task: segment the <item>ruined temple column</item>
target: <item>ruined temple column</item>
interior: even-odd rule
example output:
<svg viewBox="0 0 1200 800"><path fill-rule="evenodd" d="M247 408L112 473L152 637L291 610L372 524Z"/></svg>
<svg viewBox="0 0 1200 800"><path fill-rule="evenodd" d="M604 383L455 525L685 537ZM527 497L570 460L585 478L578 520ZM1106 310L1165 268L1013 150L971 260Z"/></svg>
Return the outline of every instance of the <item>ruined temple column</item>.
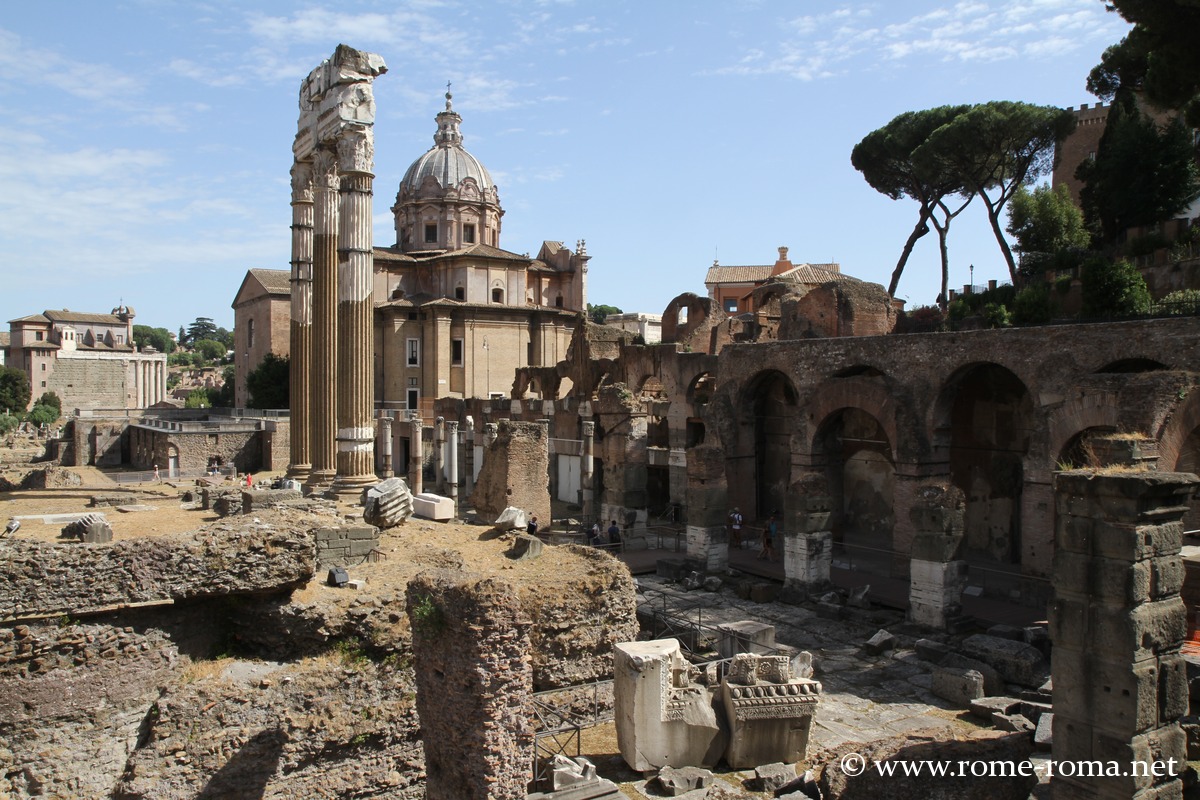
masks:
<svg viewBox="0 0 1200 800"><path fill-rule="evenodd" d="M394 476L393 465L392 420L385 412L379 419L379 442L382 459L380 477L386 479Z"/></svg>
<svg viewBox="0 0 1200 800"><path fill-rule="evenodd" d="M805 600L826 590L831 586L830 573L832 562L832 500L825 477L815 472L800 477L789 489L786 501L782 535L783 543L782 554L785 577L785 593L797 600Z"/></svg>
<svg viewBox="0 0 1200 800"><path fill-rule="evenodd" d="M583 443L582 448L581 481L581 499L582 515L585 520L594 520L596 511L593 487L594 463L595 423L590 421L583 421L582 426Z"/></svg>
<svg viewBox="0 0 1200 800"><path fill-rule="evenodd" d="M312 464L306 485L311 491L320 492L328 489L335 475L335 388L337 378L335 341L336 319L338 182L335 155L326 148L316 152L314 163L314 211L311 354L309 383L310 445Z"/></svg>
<svg viewBox="0 0 1200 800"><path fill-rule="evenodd" d="M465 420L464 451L464 478L465 488L464 497L470 498L474 491L474 465L475 459L474 455L475 425L473 417L468 415Z"/></svg>
<svg viewBox="0 0 1200 800"><path fill-rule="evenodd" d="M911 551L908 619L913 623L943 630L961 614L961 599L967 576L967 562L961 558L964 529L965 498L961 490L949 483L928 483L917 489L909 514L915 532Z"/></svg>
<svg viewBox="0 0 1200 800"><path fill-rule="evenodd" d="M726 527L727 489L724 453L718 446L702 445L693 449L689 455L687 499L688 516L687 533L687 553L689 558L699 561L707 572L717 572L728 568L729 541Z"/></svg>
<svg viewBox="0 0 1200 800"><path fill-rule="evenodd" d="M418 411L410 411L410 445L409 482L411 494L415 495L423 493L423 424Z"/></svg>
<svg viewBox="0 0 1200 800"><path fill-rule="evenodd" d="M373 138L370 125L346 130L338 139L339 172L341 176L338 239L337 380L337 475L333 489L340 495L353 497L375 481L372 419L373 407L372 201Z"/></svg>
<svg viewBox="0 0 1200 800"><path fill-rule="evenodd" d="M447 421L447 462L446 466L448 487L448 496L454 504L454 514L458 515L458 456L459 436L458 429L459 423L455 421Z"/></svg>
<svg viewBox="0 0 1200 800"><path fill-rule="evenodd" d="M310 436L310 376L312 306L313 208L312 164L297 161L292 168L292 253L290 287L291 295L289 356L290 360L289 375L290 431L288 476L299 481L306 480L311 469Z"/></svg>
<svg viewBox="0 0 1200 800"><path fill-rule="evenodd" d="M1055 480L1055 551L1053 573L1055 596L1050 609L1054 703L1052 756L1059 768L1050 783L1054 800L1156 800L1182 797L1182 774L1187 757L1186 737L1178 721L1189 709L1187 673L1180 650L1187 633L1186 609L1179 593L1185 575L1181 558L1182 520L1199 480L1188 473L1076 471L1059 473ZM1087 776L1065 774L1064 767L1093 761L1117 764L1119 775Z"/></svg>
<svg viewBox="0 0 1200 800"><path fill-rule="evenodd" d="M434 430L434 448L433 452L434 462L434 491L441 494L445 494L445 419L440 416L435 419Z"/></svg>

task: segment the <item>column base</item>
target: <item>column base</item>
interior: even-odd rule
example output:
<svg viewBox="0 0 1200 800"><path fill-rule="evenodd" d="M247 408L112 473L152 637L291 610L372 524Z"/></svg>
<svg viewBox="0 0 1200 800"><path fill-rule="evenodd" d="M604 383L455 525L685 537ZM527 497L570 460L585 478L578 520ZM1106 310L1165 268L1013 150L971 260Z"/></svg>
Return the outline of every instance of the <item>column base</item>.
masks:
<svg viewBox="0 0 1200 800"><path fill-rule="evenodd" d="M336 473L332 470L311 470L304 484L303 491L305 495L322 495L332 487Z"/></svg>
<svg viewBox="0 0 1200 800"><path fill-rule="evenodd" d="M303 484L307 481L311 471L311 464L299 464L295 465L289 465L286 472L286 476L290 479L295 480Z"/></svg>
<svg viewBox="0 0 1200 800"><path fill-rule="evenodd" d="M357 503L361 502L364 490L379 482L379 478L373 474L346 476L337 476L329 488L329 494L334 495L339 501Z"/></svg>

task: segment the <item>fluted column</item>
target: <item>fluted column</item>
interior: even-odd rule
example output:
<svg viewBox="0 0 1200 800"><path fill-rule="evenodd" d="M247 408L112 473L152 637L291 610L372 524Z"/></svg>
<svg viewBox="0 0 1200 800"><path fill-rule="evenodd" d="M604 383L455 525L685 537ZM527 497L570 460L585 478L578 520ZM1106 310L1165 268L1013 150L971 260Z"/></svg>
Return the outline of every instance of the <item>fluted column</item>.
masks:
<svg viewBox="0 0 1200 800"><path fill-rule="evenodd" d="M309 383L310 401L310 448L312 463L307 485L312 491L323 491L329 488L335 475L335 383L337 379L335 346L337 282L338 178L335 155L326 148L317 151L314 161L314 213L311 354Z"/></svg>
<svg viewBox="0 0 1200 800"><path fill-rule="evenodd" d="M581 501L582 513L584 520L594 520L596 513L593 485L594 475L594 444L595 422L585 420L582 424L583 439L582 444L581 473Z"/></svg>
<svg viewBox="0 0 1200 800"><path fill-rule="evenodd" d="M338 251L337 374L337 475L334 489L340 495L353 495L374 482L373 387L372 225L373 142L370 128L347 130L338 140L339 169L341 173Z"/></svg>
<svg viewBox="0 0 1200 800"><path fill-rule="evenodd" d="M307 480L312 467L310 443L311 439L310 418L311 399L308 388L311 378L312 288L313 247L313 202L312 167L311 163L295 162L292 171L292 245L291 278L289 402L290 408L289 477L301 481Z"/></svg>
<svg viewBox="0 0 1200 800"><path fill-rule="evenodd" d="M410 411L410 451L409 472L410 478L409 482L411 494L415 495L423 493L423 462L424 458L423 439L423 423L417 411Z"/></svg>

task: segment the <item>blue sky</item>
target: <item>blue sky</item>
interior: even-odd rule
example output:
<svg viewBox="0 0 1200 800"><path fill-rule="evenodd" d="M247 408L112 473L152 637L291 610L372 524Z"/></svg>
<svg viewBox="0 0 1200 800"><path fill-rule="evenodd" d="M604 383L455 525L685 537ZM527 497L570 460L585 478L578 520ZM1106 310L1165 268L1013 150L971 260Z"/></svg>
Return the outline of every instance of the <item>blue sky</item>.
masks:
<svg viewBox="0 0 1200 800"><path fill-rule="evenodd" d="M447 81L451 81L467 148L493 173L505 211L501 247L535 254L543 239L588 243L590 301L656 314L684 290L704 294L703 278L715 258L725 265L774 263L777 246L788 246L793 263L839 261L846 273L886 284L917 213L912 201L891 201L870 189L848 162L853 144L900 112L951 103L1009 99L1063 107L1096 101L1085 92L1086 73L1128 27L1099 0L849 2L516 0L482 3L429 0L327 4L146 0L4 4L0 19L0 322L48 308L106 312L122 300L138 310L137 322L174 329L202 315L232 327L232 297L248 268L287 269L290 249L289 173L300 80L340 43L382 54L390 70L376 81L375 243L395 242L389 208L406 167L430 146ZM976 283L1008 276L980 203L954 222L950 237L951 286L966 283L973 263ZM932 302L938 290L938 255L932 234L918 245L897 291L911 306Z"/></svg>

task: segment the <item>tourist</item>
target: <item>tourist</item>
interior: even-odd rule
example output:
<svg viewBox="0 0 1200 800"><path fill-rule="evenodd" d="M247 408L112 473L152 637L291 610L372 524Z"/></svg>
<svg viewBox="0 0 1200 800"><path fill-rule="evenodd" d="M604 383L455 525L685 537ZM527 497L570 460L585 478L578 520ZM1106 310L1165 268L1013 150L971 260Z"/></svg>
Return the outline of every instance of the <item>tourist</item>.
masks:
<svg viewBox="0 0 1200 800"><path fill-rule="evenodd" d="M155 482L160 482L160 476L159 469L156 463L153 468L153 478Z"/></svg>
<svg viewBox="0 0 1200 800"><path fill-rule="evenodd" d="M738 507L734 507L729 516L729 526L730 530L729 539L730 548L740 548L742 544L741 534L742 534L743 517Z"/></svg>
<svg viewBox="0 0 1200 800"><path fill-rule="evenodd" d="M253 477L251 473L247 473L245 479L245 487L248 489L253 487Z"/></svg>
<svg viewBox="0 0 1200 800"><path fill-rule="evenodd" d="M757 559L765 559L769 561L775 561L775 545L778 535L778 511L773 511L769 519L767 526L763 533L762 546Z"/></svg>
<svg viewBox="0 0 1200 800"><path fill-rule="evenodd" d="M527 533L530 535L536 535L538 532L538 526L536 514L530 518L530 520L527 525Z"/></svg>
<svg viewBox="0 0 1200 800"><path fill-rule="evenodd" d="M588 536L588 541L591 546L599 546L601 543L601 527L598 521L595 521L591 527Z"/></svg>
<svg viewBox="0 0 1200 800"><path fill-rule="evenodd" d="M621 543L621 532L616 520L612 520L607 530L608 543L618 545Z"/></svg>

